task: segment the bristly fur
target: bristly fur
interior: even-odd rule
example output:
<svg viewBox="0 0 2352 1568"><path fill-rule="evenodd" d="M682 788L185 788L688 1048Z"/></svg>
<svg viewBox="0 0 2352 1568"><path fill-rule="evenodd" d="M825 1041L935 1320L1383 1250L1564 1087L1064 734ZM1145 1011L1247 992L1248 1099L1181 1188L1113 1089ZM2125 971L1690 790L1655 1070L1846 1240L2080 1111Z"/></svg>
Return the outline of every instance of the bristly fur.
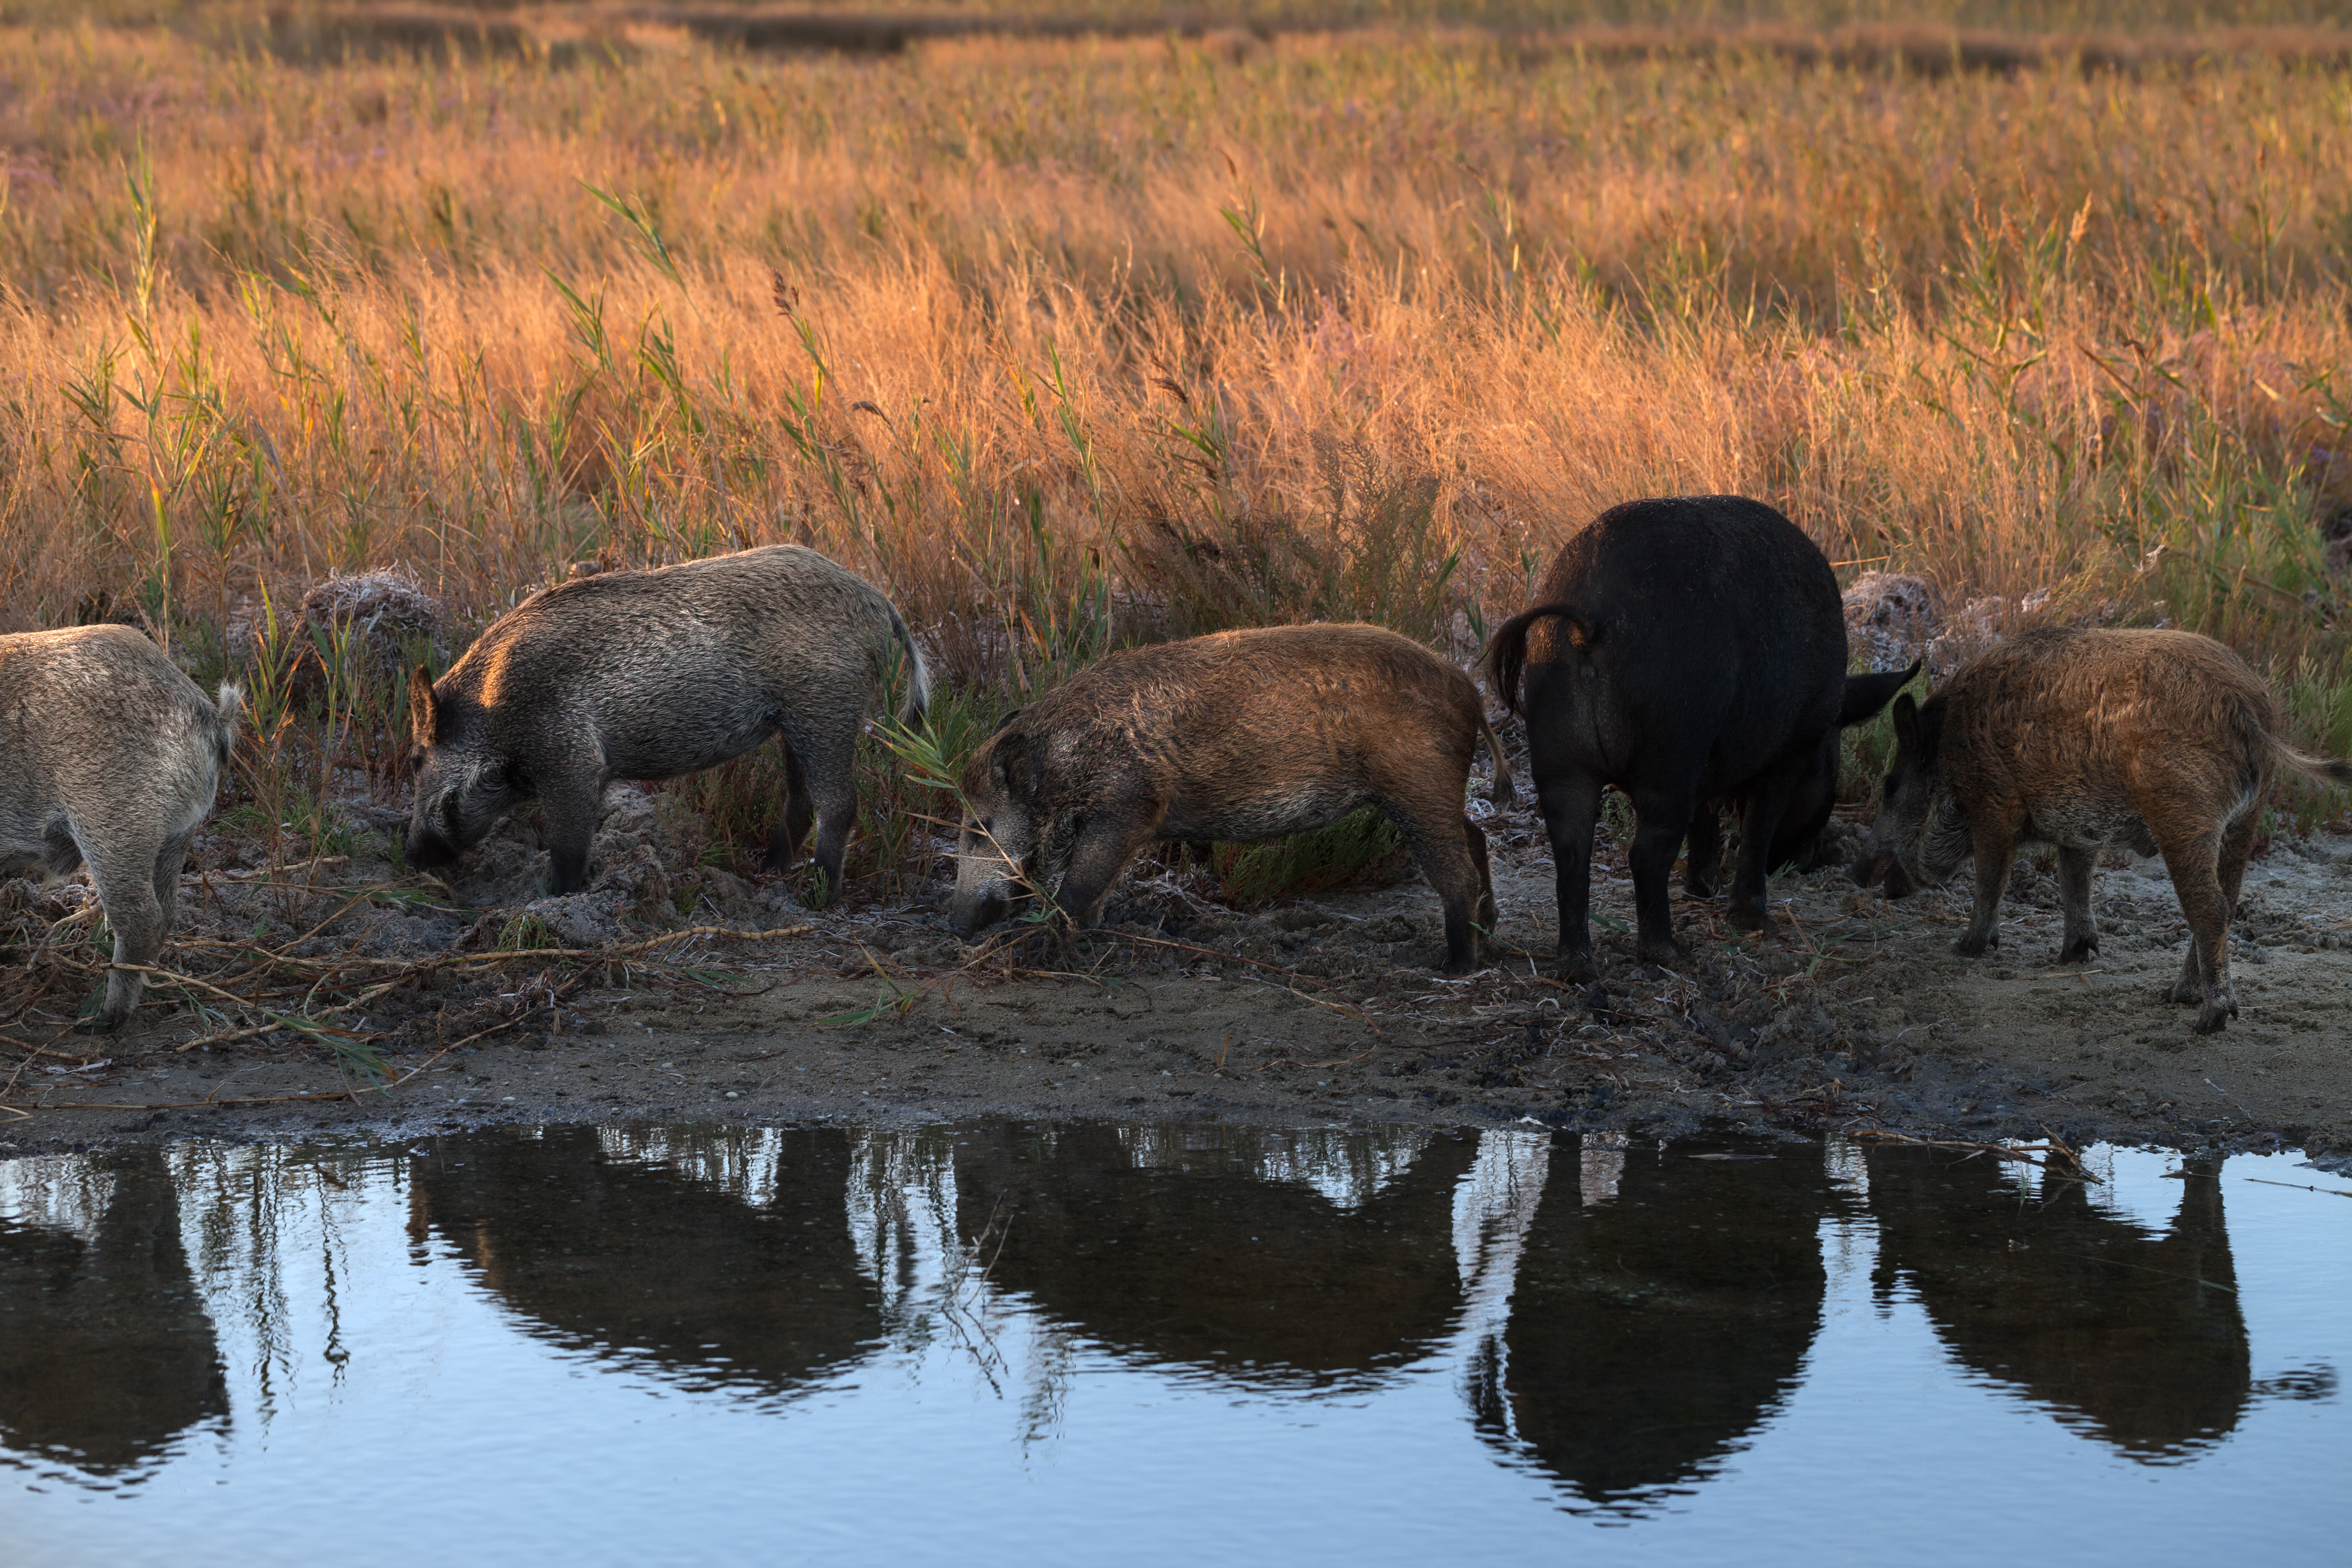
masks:
<svg viewBox="0 0 2352 1568"><path fill-rule="evenodd" d="M1475 963L1474 927L1495 920L1484 835L1462 810L1470 763L1482 737L1496 760L1495 796L1511 798L1509 769L1474 683L1460 670L1413 641L1374 626L1312 625L1230 632L1113 653L1004 721L971 758L962 779L970 811L960 852L954 924L968 936L1004 914L1016 880L1049 895L1078 923L1088 921L1133 857L1150 841L1253 842L1320 829L1367 805L1381 808L1400 829L1445 908L1449 973L1465 973Z"/></svg>
<svg viewBox="0 0 2352 1568"><path fill-rule="evenodd" d="M168 936L189 841L212 810L234 745L242 700L237 686L226 683L210 699L142 632L121 624L0 637L0 870L41 867L57 875L87 864L114 939L113 963L152 965ZM110 971L99 1026L111 1029L128 1019L143 988L142 976L119 967Z"/></svg>
<svg viewBox="0 0 2352 1568"><path fill-rule="evenodd" d="M2043 628L2025 633L1965 666L1924 704L1896 703L1897 753L1854 879L1865 885L1897 864L1910 883L1934 884L1974 858L1977 906L1958 951L1973 957L1998 944L1997 911L2017 847L2037 841L2057 847L2064 930L2060 962L2086 960L2098 947L2088 892L2096 854L2110 847L2164 856L2191 936L2172 1001L2202 1003L2197 1031L2219 1030L2239 1010L2229 969L2228 928L2260 819L2260 806L2281 764L2329 783L2352 785L2352 763L2305 755L2278 740L2284 718L2270 688L2223 645L2188 631Z"/></svg>
<svg viewBox="0 0 2352 1568"><path fill-rule="evenodd" d="M534 796L541 801L551 853L551 889L562 894L586 886L587 855L607 783L697 773L779 737L788 782L765 859L770 869L785 869L813 821L823 901L838 895L847 839L856 816L855 750L868 718L882 705L894 647L904 650L908 691L901 712L909 728L922 721L929 703L929 670L902 617L878 590L818 553L799 546L769 546L648 571L600 570L542 590L491 625L438 682L413 671L409 702L419 762L407 850L413 865L444 864L479 839L503 814Z"/></svg>

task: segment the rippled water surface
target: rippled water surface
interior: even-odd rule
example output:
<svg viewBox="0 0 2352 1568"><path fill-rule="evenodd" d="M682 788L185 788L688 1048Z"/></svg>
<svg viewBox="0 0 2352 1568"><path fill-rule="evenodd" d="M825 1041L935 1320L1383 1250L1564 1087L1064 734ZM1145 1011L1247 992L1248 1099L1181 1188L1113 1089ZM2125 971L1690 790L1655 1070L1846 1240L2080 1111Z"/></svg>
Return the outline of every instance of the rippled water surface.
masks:
<svg viewBox="0 0 2352 1568"><path fill-rule="evenodd" d="M1801 1562L2347 1560L2352 1431L2338 1377L2352 1362L2352 1202L2290 1157L2241 1158L2200 1173L2158 1152L2099 1151L2093 1186L1933 1152L1549 1134L986 1123L916 1131L551 1129L457 1135L405 1146L174 1147L0 1162L0 1557L9 1564L800 1562Z"/></svg>

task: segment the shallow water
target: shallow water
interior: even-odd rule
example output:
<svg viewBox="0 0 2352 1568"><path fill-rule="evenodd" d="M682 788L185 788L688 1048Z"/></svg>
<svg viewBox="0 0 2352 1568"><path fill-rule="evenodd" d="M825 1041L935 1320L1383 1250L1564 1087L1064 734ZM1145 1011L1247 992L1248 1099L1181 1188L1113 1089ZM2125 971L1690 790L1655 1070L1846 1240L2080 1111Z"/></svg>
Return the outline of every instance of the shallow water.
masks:
<svg viewBox="0 0 2352 1568"><path fill-rule="evenodd" d="M2345 1182L2274 1155L2183 1175L2169 1154L2099 1150L2091 1187L1935 1152L1494 1132L986 1123L911 1131L564 1128L468 1133L399 1147L184 1145L0 1162L0 1548L11 1568L90 1564L958 1561L1733 1562L2035 1560L2341 1562L2352 1517L2352 1421L2337 1383L2352 1352L2352 1205Z"/></svg>

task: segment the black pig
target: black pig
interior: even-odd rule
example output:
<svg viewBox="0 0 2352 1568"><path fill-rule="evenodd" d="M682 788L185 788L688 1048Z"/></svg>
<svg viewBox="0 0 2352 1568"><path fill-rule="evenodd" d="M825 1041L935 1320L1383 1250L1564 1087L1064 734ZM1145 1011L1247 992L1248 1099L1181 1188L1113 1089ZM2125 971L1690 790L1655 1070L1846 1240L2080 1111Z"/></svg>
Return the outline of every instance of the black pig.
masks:
<svg viewBox="0 0 2352 1568"><path fill-rule="evenodd" d="M1591 844L1602 786L1614 785L1630 796L1638 820L1632 852L1641 960L1664 963L1686 956L1672 934L1666 878L1687 829L1691 836L1690 891L1705 897L1719 869L1715 826L1718 803L1739 807L1742 841L1727 919L1742 931L1766 927L1766 871L1787 859L1808 859L1833 805L1840 728L1874 716L1916 671L1850 677L1839 589L1827 559L1811 539L1772 508L1744 497L1715 496L1630 501L1607 510L1561 547L1538 585L1535 605L1497 628L1488 649L1496 693L1528 721L1531 767L1555 854L1560 950L1570 979L1596 979L1588 923Z"/></svg>

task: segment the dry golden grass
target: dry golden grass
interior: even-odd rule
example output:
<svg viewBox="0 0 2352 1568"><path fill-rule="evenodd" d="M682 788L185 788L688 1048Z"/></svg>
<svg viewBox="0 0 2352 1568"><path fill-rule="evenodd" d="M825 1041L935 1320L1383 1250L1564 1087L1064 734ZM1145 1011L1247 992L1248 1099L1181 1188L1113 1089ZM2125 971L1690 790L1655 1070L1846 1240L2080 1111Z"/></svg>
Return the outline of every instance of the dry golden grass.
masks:
<svg viewBox="0 0 2352 1568"><path fill-rule="evenodd" d="M957 681L1021 685L1118 639L1243 621L1368 615L1467 654L1565 532L1619 499L1737 489L1781 505L1841 560L1921 572L1951 598L2054 591L2045 613L2189 624L2231 639L2288 686L2311 740L2352 746L2352 708L2324 531L2352 494L2345 244L2352 235L2352 86L2332 68L2254 57L2105 73L1808 67L1769 51L1628 58L1469 33L1373 30L1234 40L944 41L887 58L751 56L641 26L628 64L525 57L296 65L143 29L0 31L7 192L0 244L0 626L56 624L97 590L138 599L194 645L325 572L400 563L477 619L588 555L656 561L781 538L808 541L884 584L917 625L940 628Z"/></svg>

